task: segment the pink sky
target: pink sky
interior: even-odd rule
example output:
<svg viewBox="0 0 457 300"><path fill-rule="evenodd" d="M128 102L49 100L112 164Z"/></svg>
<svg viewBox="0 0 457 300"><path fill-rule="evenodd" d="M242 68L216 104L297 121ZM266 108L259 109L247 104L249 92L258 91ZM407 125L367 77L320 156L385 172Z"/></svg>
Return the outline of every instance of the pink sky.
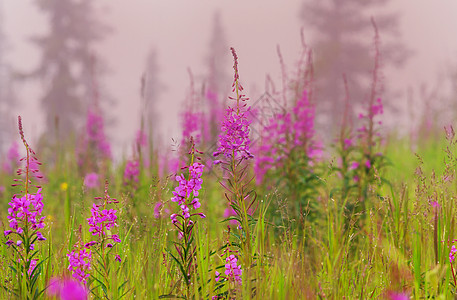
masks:
<svg viewBox="0 0 457 300"><path fill-rule="evenodd" d="M180 104L184 99L189 84L187 72L189 66L197 76L205 72L204 58L207 53L213 14L217 9L221 12L227 35L228 44L236 48L240 59L240 75L249 96L253 96L250 91L262 92L266 73L280 82L279 64L276 53L276 44L280 45L286 64L292 65L298 57L300 44L300 25L297 11L302 1L298 0L252 0L248 1L206 0L103 0L98 2L103 10L102 20L115 30L97 49L107 61L112 72L105 80L107 88L119 103L114 112L119 121L116 128L112 128L110 133L118 149L125 149L131 141L138 126L139 96L139 84L147 53L153 46L158 52L162 80L168 87L161 97L161 114L166 116L167 122L162 124L161 132L170 140L179 136L177 113ZM457 0L430 0L393 0L392 7L401 14L401 31L405 42L415 53L403 70L386 70L387 83L403 91L410 87L416 88L422 83L436 83L438 73L443 73L451 63L457 66ZM46 30L45 20L31 0L0 0L3 6L5 32L9 40L10 48L7 58L16 68L29 71L37 63L38 55L28 37ZM36 137L42 131L38 102L41 93L39 84L28 84L20 89L19 94L25 105L16 112L24 116L25 127ZM311 36L306 36L307 40L312 44Z"/></svg>

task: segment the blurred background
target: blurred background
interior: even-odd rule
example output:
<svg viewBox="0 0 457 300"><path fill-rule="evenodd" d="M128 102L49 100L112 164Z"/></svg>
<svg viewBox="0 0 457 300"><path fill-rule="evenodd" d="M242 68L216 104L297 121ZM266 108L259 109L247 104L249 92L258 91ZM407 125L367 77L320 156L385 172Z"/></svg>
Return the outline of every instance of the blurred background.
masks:
<svg viewBox="0 0 457 300"><path fill-rule="evenodd" d="M221 103L230 95L233 73L230 46L238 52L240 74L247 96L255 101L267 91L267 77L280 89L283 70L293 73L304 45L312 49L318 119L322 134L338 126L337 120L345 94L342 75L346 76L355 115L369 92L375 54L374 41L375 32L370 17L374 19L379 30L381 56L382 86L386 127L401 135L418 135L422 125L440 129L454 120L457 108L457 1L357 0L343 1L335 0L241 1L201 0L197 1L121 0L0 0L0 154L6 150L13 140L17 140L16 117L22 115L26 133L33 144L43 139L50 141L77 137L85 125L87 112L92 107L96 107L103 113L105 129L115 157L121 157L128 149L142 120L165 145L181 138L180 116L191 87L203 94L213 91Z"/></svg>

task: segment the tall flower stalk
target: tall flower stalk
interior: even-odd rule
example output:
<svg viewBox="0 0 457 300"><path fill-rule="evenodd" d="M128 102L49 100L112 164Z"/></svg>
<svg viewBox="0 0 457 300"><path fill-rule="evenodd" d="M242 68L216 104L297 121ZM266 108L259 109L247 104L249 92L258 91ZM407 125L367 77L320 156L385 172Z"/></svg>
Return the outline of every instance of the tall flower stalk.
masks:
<svg viewBox="0 0 457 300"><path fill-rule="evenodd" d="M118 234L114 234L114 229L118 226L117 221L117 210L109 207L119 203L118 199L111 198L108 193L108 181L105 182L104 197L95 197L95 200L102 200L100 204L93 204L91 211L91 216L87 220L89 226L89 230L94 238L94 239L84 244L80 240L73 248L72 252L67 255L69 259L69 266L68 268L71 272L73 277L85 285L90 277L97 287L101 287L102 293L97 293L94 287L91 292L103 298L112 298L123 294L117 286L113 286L111 272L113 268L112 264L113 260L119 263L122 261L119 254L112 253L115 248L116 244L121 243L121 240ZM119 286L124 286L125 282Z"/></svg>
<svg viewBox="0 0 457 300"><path fill-rule="evenodd" d="M238 222L238 226L240 242L239 244L243 252L243 256L242 263L247 267L251 265L252 255L252 236L250 227L254 220L252 216L256 195L254 191L249 189L249 185L254 177L248 178L248 161L254 157L250 151L251 142L249 137L250 129L247 114L250 108L245 104L248 99L243 93L243 88L239 80L238 62L238 58L234 48L231 49L234 60L234 80L231 88L236 97L228 97L236 103L227 108L225 116L221 128L222 133L219 137L219 146L217 150L213 155L221 159L214 162L221 165L227 176L221 184L226 190L225 196L236 215L228 218L227 220L234 220Z"/></svg>
<svg viewBox="0 0 457 300"><path fill-rule="evenodd" d="M200 158L195 155L203 153L195 149L195 145L192 136L190 142L191 148L188 153L190 157L190 164L181 169L186 170L187 175L183 174L176 175L176 181L180 184L175 188L171 201L176 202L179 207L179 213L173 213L170 217L172 223L178 231L178 238L181 242L175 242L174 245L177 255L174 254L170 251L168 251L172 258L177 263L180 270L186 286L186 299L190 299L192 291L191 288L192 276L195 270L195 263L197 251L194 241L194 235L197 219L207 217L202 213L196 211L201 207L199 196L203 181L201 178L203 171L204 165L199 162Z"/></svg>
<svg viewBox="0 0 457 300"><path fill-rule="evenodd" d="M15 194L9 204L8 213L9 229L3 232L7 240L6 245L12 248L14 255L12 261L12 269L16 276L18 282L16 290L11 292L22 298L31 299L35 299L39 297L43 291L39 291L37 285L37 280L41 273L41 266L44 260L40 259L39 251L36 246L37 243L46 240L40 230L44 228L44 220L46 218L42 216L43 202L42 190L40 186L33 185L31 181L35 174L40 174L37 166L41 164L36 157L36 153L32 149L27 142L24 136L21 117L19 115L18 122L19 132L23 143L26 149L26 156L20 160L25 162L25 169L18 169L17 174L22 177L14 180L17 182L11 186L22 186L21 194ZM37 189L35 193L31 193L33 189Z"/></svg>

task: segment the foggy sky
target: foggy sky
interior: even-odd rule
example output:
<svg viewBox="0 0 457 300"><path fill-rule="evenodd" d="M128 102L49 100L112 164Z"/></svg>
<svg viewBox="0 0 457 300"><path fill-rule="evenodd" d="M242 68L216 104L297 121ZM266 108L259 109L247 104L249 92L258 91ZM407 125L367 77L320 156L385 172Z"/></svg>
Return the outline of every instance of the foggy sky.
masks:
<svg viewBox="0 0 457 300"><path fill-rule="evenodd" d="M276 45L280 44L285 63L291 67L298 58L300 47L300 21L297 14L302 0L254 0L248 1L208 0L105 0L97 2L102 22L112 27L113 31L96 49L106 60L111 72L105 79L105 86L118 103L113 113L118 120L117 126L108 132L117 150L126 149L134 137L134 132L139 128L140 78L144 68L148 52L154 47L158 53L160 72L159 76L167 88L161 96L160 111L163 121L161 131L166 141L171 141L172 137L178 138L180 133L177 115L189 84L187 68L191 68L196 77L207 72L204 58L208 53L208 47L214 11L219 11L226 31L228 44L236 49L239 57L240 78L244 84L248 96L255 96L263 91L266 73L280 83L280 70L276 52ZM453 0L393 0L393 10L401 14L400 28L405 44L415 53L402 70L385 69L386 84L404 92L409 87L416 88L422 83L434 84L450 64L457 66L457 1ZM31 0L0 0L3 6L4 30L9 43L9 49L6 60L19 70L30 71L38 64L39 54L29 40L31 36L46 32L46 20ZM18 89L18 96L24 103L15 113L23 115L25 128L33 138L37 138L43 128L43 119L39 107L39 99L43 93L39 83L28 83ZM312 46L312 35L305 29L307 42ZM230 57L229 49L226 56Z"/></svg>

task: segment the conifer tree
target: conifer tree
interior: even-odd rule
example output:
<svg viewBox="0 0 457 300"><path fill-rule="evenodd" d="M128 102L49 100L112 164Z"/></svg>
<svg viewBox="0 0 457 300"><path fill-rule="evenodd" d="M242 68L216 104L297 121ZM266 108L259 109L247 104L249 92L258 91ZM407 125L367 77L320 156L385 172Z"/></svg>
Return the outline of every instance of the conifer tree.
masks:
<svg viewBox="0 0 457 300"><path fill-rule="evenodd" d="M408 50L399 42L398 21L399 16L387 10L388 0L349 0L345 1L337 0L305 0L300 11L300 17L306 29L310 28L315 33L310 44L313 48L314 66L316 89L315 100L321 115L325 116L326 120L319 120L330 127L338 126L341 121L341 103L345 96L343 79L343 73L348 80L348 84L352 105L355 109L366 100L368 94L374 58L373 29L370 22L371 16L375 19L381 38L381 52L383 65L392 64L399 66L405 59Z"/></svg>
<svg viewBox="0 0 457 300"><path fill-rule="evenodd" d="M46 136L50 138L56 137L60 139L68 137L75 133L77 124L83 124L84 116L89 103L93 97L95 85L93 81L101 74L102 66L99 59L95 59L96 55L93 48L94 44L102 39L109 29L101 24L96 17L92 0L36 0L36 4L47 16L49 23L48 32L44 35L33 37L33 41L41 52L41 60L38 66L29 76L38 78L42 81L45 91L41 98L41 105L45 113L46 131ZM92 65L97 60L97 69Z"/></svg>

